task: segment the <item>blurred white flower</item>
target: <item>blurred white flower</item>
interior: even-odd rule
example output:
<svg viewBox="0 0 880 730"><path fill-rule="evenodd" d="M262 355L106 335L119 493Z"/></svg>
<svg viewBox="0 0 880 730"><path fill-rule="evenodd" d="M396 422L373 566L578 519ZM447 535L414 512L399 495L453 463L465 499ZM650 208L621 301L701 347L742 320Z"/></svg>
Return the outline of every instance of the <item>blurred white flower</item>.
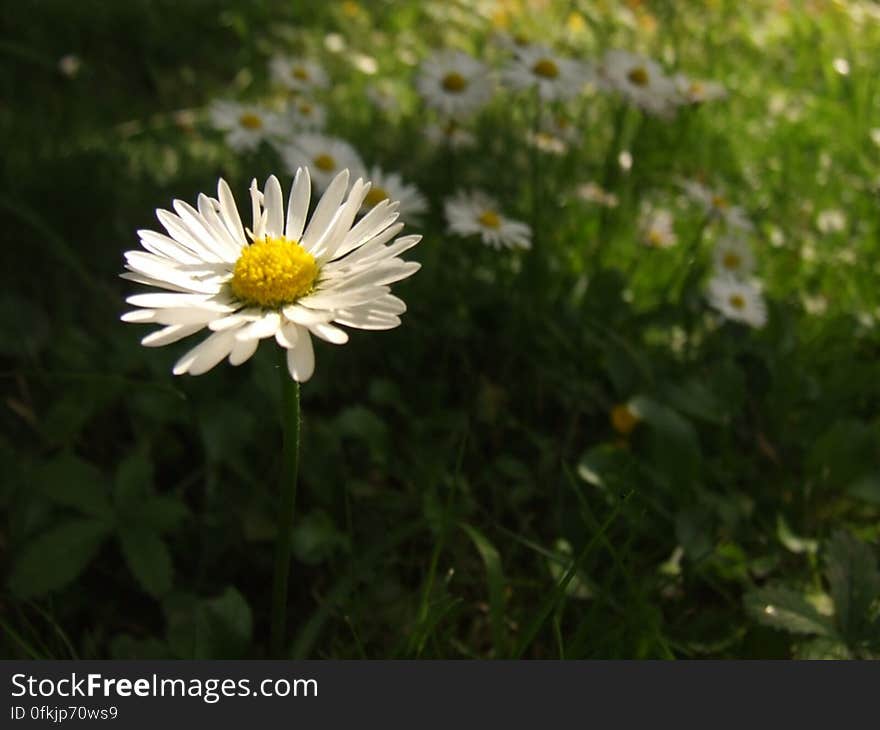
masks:
<svg viewBox="0 0 880 730"><path fill-rule="evenodd" d="M441 122L429 123L424 129L425 136L433 146L447 146L451 149L458 150L474 146L476 142L476 136L454 119L448 119Z"/></svg>
<svg viewBox="0 0 880 730"><path fill-rule="evenodd" d="M262 141L267 141L285 133L286 125L281 116L259 105L217 100L210 105L209 116L212 126L226 133L226 142L234 151L250 151L256 149Z"/></svg>
<svg viewBox="0 0 880 730"><path fill-rule="evenodd" d="M421 64L416 81L416 86L426 105L449 117L458 117L470 115L484 106L491 100L492 86L486 65L464 52L451 50L444 50L433 54Z"/></svg>
<svg viewBox="0 0 880 730"><path fill-rule="evenodd" d="M478 234L484 243L496 249L507 248L529 249L531 245L531 228L525 223L507 218L502 214L496 201L485 193L479 191L469 192L459 191L456 195L446 201L444 207L449 232L465 237Z"/></svg>
<svg viewBox="0 0 880 730"><path fill-rule="evenodd" d="M847 76L850 72L850 65L847 59L838 57L833 60L832 66L837 73L843 76Z"/></svg>
<svg viewBox="0 0 880 730"><path fill-rule="evenodd" d="M575 97L592 78L587 66L580 62L560 56L546 46L540 45L530 45L519 49L513 58L503 70L503 79L513 89L536 89L540 98L545 101L563 100Z"/></svg>
<svg viewBox="0 0 880 730"><path fill-rule="evenodd" d="M390 293L389 285L413 274L421 265L397 257L420 241L420 235L394 239L403 226L396 223L396 204L385 200L355 225L354 221L370 186L359 178L348 192L349 171L337 174L309 218L310 184L307 168L297 171L287 207L278 178L270 176L262 192L254 180L250 190L253 213L252 231L246 233L229 186L220 179L217 199L200 194L197 209L178 199L173 204L176 214L160 209L156 214L169 235L143 230L138 232L145 251L130 251L125 254L127 271L122 277L164 291L133 295L126 300L139 309L123 314L123 321L164 325L141 341L144 346L165 346L207 328L213 333L175 363L174 374L203 374L227 357L232 366L242 364L254 354L261 339L273 338L285 351L289 375L298 382L308 381L314 371L313 335L337 345L348 341L348 334L337 325L376 330L396 328L407 305Z"/></svg>
<svg viewBox="0 0 880 730"><path fill-rule="evenodd" d="M78 55L72 54L66 54L59 59L58 66L60 73L69 78L73 78L77 76L82 66L82 62Z"/></svg>
<svg viewBox="0 0 880 730"><path fill-rule="evenodd" d="M745 212L741 207L732 205L726 195L719 191L713 190L696 181L685 181L681 184L686 193L693 201L697 202L710 217L721 219L730 227L746 231L752 231L754 226Z"/></svg>
<svg viewBox="0 0 880 730"><path fill-rule="evenodd" d="M589 182L583 183L576 188L575 193L579 198L587 202L594 203L610 208L615 208L619 203L618 197L613 193L604 190L601 186L594 182Z"/></svg>
<svg viewBox="0 0 880 730"><path fill-rule="evenodd" d="M818 213L816 219L816 226L821 233L828 234L835 233L843 231L847 224L847 219L845 214L842 210L836 209L826 209Z"/></svg>
<svg viewBox="0 0 880 730"><path fill-rule="evenodd" d="M709 303L727 319L743 323L755 328L761 328L766 324L767 316L765 303L759 285L753 281L741 281L728 276L718 275L711 279L708 284L708 295Z"/></svg>
<svg viewBox="0 0 880 730"><path fill-rule="evenodd" d="M400 97L400 91L390 79L382 79L369 85L365 92L366 97L373 105L377 109L387 114L392 114L398 112L401 106Z"/></svg>
<svg viewBox="0 0 880 730"><path fill-rule="evenodd" d="M293 131L319 131L323 129L326 121L326 109L321 105L304 97L298 97L289 101L285 109L286 120Z"/></svg>
<svg viewBox="0 0 880 730"><path fill-rule="evenodd" d="M640 239L644 245L654 248L668 248L675 245L678 239L674 229L674 219L672 214L668 209L645 207L642 212L640 224Z"/></svg>
<svg viewBox="0 0 880 730"><path fill-rule="evenodd" d="M371 187L364 200L362 211L367 212L384 200L394 200L399 202L399 214L408 221L411 221L427 211L428 207L426 199L415 185L404 182L400 174L384 172L380 167L374 166L370 171L369 176Z"/></svg>
<svg viewBox="0 0 880 730"><path fill-rule="evenodd" d="M694 80L680 73L673 76L673 82L682 101L689 104L698 104L727 98L727 91L723 84L713 81Z"/></svg>
<svg viewBox="0 0 880 730"><path fill-rule="evenodd" d="M716 242L713 253L713 261L716 272L721 275L725 275L741 279L746 277L754 271L755 265L755 259L748 242L738 235L725 235Z"/></svg>
<svg viewBox="0 0 880 730"><path fill-rule="evenodd" d="M290 90L302 93L309 93L328 87L329 81L324 70L315 62L304 59L275 56L270 60L269 67L272 80L282 86Z"/></svg>
<svg viewBox="0 0 880 730"><path fill-rule="evenodd" d="M600 68L600 72L609 87L616 91L632 104L649 114L664 117L670 116L674 110L678 92L674 83L656 62L640 55L621 50L612 50L605 55Z"/></svg>
<svg viewBox="0 0 880 730"><path fill-rule="evenodd" d="M341 171L347 169L351 172L352 176L363 177L365 173L365 167L360 157L352 145L342 139L315 133L307 133L296 136L291 143L280 146L278 150L288 172L293 173L300 167L308 167L317 190L324 190Z"/></svg>

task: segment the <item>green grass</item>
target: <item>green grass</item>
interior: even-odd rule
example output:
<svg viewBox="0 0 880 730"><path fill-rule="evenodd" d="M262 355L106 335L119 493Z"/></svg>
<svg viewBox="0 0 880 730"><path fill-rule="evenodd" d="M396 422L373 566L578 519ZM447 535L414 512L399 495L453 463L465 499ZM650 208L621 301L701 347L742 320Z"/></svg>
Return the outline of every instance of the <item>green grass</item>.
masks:
<svg viewBox="0 0 880 730"><path fill-rule="evenodd" d="M412 59L449 44L493 57L490 22L465 2L288 3L144 2L41 2L25 14L12 2L0 4L0 126L5 142L0 211L5 231L0 327L4 403L0 441L0 653L14 658L256 658L268 655L273 542L282 456L275 352L265 343L252 362L238 369L222 365L200 378L174 378L170 367L188 345L142 349L144 329L117 321L132 287L116 278L140 228L155 228L154 209L213 189L222 174L243 205L249 181L281 170L272 150L236 156L207 125L203 111L214 97L260 98L268 89L266 61L277 50L314 56L335 80L326 95L329 132L350 140L365 159L416 183L431 200L431 213L408 230L426 237L411 253L424 269L395 289L410 307L396 331L355 334L344 348L318 343L316 375L302 388L303 432L288 625L290 656L332 658L704 658L867 657L880 655L880 430L878 239L880 150L870 134L880 123L880 19L870 3L777 3L557 2L531 15L510 1L507 21L580 58L595 59L614 46L645 52L673 70L725 83L731 97L658 121L597 92L575 105L584 141L563 158L536 154L522 141L534 115L528 97L499 96L476 121L477 149L444 155L423 140L428 115L411 89ZM681 196L679 180L696 178L723 189L757 224L752 241L768 302L769 322L761 331L717 322L703 295L715 226ZM491 189L511 216L537 224L534 249L526 254L500 253L445 233L441 201L462 186ZM353 53L368 54L403 91L400 114L383 115L364 100L371 78L351 65ZM646 200L673 210L679 245L651 250L638 243L639 209ZM614 433L608 414L623 402L637 402L644 419L628 438ZM597 181L620 199L615 209L584 202L573 191L586 181ZM843 231L821 232L816 218L823 209L845 213ZM83 60L75 79L58 72L57 60L70 52ZM323 40L331 32L343 35L348 50L334 54ZM629 172L616 163L622 150L633 155ZM834 69L836 58L849 60L848 75Z"/></svg>

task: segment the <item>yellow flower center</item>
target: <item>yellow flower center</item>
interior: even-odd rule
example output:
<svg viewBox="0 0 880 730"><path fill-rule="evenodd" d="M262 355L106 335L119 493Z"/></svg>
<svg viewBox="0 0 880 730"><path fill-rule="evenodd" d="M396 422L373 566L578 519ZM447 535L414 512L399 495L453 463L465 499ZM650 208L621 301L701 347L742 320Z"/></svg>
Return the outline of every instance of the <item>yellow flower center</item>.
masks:
<svg viewBox="0 0 880 730"><path fill-rule="evenodd" d="M554 79L558 77L559 73L559 68L556 62L548 58L544 58L537 61L532 68L534 74L543 78Z"/></svg>
<svg viewBox="0 0 880 730"><path fill-rule="evenodd" d="M485 210L478 218L478 222L485 227L496 229L500 227L501 223L501 218L497 213L491 210Z"/></svg>
<svg viewBox="0 0 880 730"><path fill-rule="evenodd" d="M734 308L738 310L744 309L746 305L746 302L743 296L739 294L732 294L729 298L729 304Z"/></svg>
<svg viewBox="0 0 880 730"><path fill-rule="evenodd" d="M260 116L251 112L246 112L241 115L239 119L241 126L251 130L256 130L262 128L263 122Z"/></svg>
<svg viewBox="0 0 880 730"><path fill-rule="evenodd" d="M364 200L365 206L372 208L380 202L389 198L389 196L386 190L378 186L373 186L368 192Z"/></svg>
<svg viewBox="0 0 880 730"><path fill-rule="evenodd" d="M690 96L695 97L699 97L704 94L705 88L703 84L699 82L692 82L688 88L688 92Z"/></svg>
<svg viewBox="0 0 880 730"><path fill-rule="evenodd" d="M320 170L327 172L331 172L335 170L337 166L335 159L330 155L325 153L317 156L313 159L315 166Z"/></svg>
<svg viewBox="0 0 880 730"><path fill-rule="evenodd" d="M635 428L638 424L640 419L626 404L620 404L613 407L610 414L610 418L613 429L618 433L624 436L629 435Z"/></svg>
<svg viewBox="0 0 880 730"><path fill-rule="evenodd" d="M310 77L309 73L307 69L301 66L296 66L292 71L293 77L299 80L304 81L308 81Z"/></svg>
<svg viewBox="0 0 880 730"><path fill-rule="evenodd" d="M722 259L723 266L727 269L732 270L736 270L740 268L742 262L741 258L737 253L731 252L727 252Z"/></svg>
<svg viewBox="0 0 880 730"><path fill-rule="evenodd" d="M522 48L528 46L530 43L530 39L524 34L520 33L513 36L513 41L515 45Z"/></svg>
<svg viewBox="0 0 880 730"><path fill-rule="evenodd" d="M721 195L716 194L712 196L711 201L712 206L718 209L723 210L729 207L728 201Z"/></svg>
<svg viewBox="0 0 880 730"><path fill-rule="evenodd" d="M632 69L628 72L627 77L630 82L638 86L643 87L647 86L649 82L649 76L647 70L643 67L640 66Z"/></svg>
<svg viewBox="0 0 880 730"><path fill-rule="evenodd" d="M453 93L459 93L465 90L468 84L467 80L462 75L457 72L450 72L443 77L441 84L444 90Z"/></svg>
<svg viewBox="0 0 880 730"><path fill-rule="evenodd" d="M664 239L663 235L661 231L657 229L650 229L648 233L647 238L648 243L652 246L659 247L662 245Z"/></svg>
<svg viewBox="0 0 880 730"><path fill-rule="evenodd" d="M257 239L243 249L235 265L231 286L234 296L246 303L267 308L276 308L293 302L311 291L318 274L318 267L314 257L296 242L283 237Z"/></svg>
<svg viewBox="0 0 880 730"><path fill-rule="evenodd" d="M306 102L300 103L299 109L300 113L307 116L312 114L314 109L312 105Z"/></svg>

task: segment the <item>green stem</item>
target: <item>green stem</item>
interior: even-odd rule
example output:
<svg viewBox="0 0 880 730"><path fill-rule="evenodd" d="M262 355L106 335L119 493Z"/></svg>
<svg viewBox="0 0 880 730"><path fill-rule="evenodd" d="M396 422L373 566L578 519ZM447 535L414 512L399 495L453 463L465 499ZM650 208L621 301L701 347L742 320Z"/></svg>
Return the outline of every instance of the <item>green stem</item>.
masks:
<svg viewBox="0 0 880 730"><path fill-rule="evenodd" d="M292 542L292 531L295 507L301 420L300 413L300 385L290 377L285 361L280 369L282 397L283 462L280 490L280 504L274 568L270 648L273 657L282 657L284 648L287 611L288 585Z"/></svg>

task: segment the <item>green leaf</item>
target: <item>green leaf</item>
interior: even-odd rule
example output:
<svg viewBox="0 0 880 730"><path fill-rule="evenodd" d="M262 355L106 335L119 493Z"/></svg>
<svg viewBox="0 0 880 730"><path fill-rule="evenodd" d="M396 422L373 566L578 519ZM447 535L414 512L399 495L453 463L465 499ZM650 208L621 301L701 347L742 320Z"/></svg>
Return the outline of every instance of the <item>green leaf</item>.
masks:
<svg viewBox="0 0 880 730"><path fill-rule="evenodd" d="M139 520L142 525L153 529L160 533L172 531L184 520L188 517L189 513L187 509L177 498L169 496L150 496L143 501L138 510Z"/></svg>
<svg viewBox="0 0 880 730"><path fill-rule="evenodd" d="M350 542L348 536L338 530L333 520L328 513L322 510L314 510L301 518L293 531L293 551L298 560L308 564L314 565L328 559L338 550L349 550Z"/></svg>
<svg viewBox="0 0 880 730"><path fill-rule="evenodd" d="M158 533L141 528L129 528L119 532L118 536L127 565L144 590L152 596L159 597L167 593L172 585L173 567L169 552L166 545Z"/></svg>
<svg viewBox="0 0 880 730"><path fill-rule="evenodd" d="M125 511L132 510L139 510L143 502L143 498L152 492L153 474L152 464L144 453L138 451L129 455L118 465L115 478L114 495L118 506Z"/></svg>
<svg viewBox="0 0 880 730"><path fill-rule="evenodd" d="M505 582L500 555L492 543L479 531L474 527L465 523L461 523L461 527L474 544L486 568L489 600L490 617L495 653L496 658L505 654L505 640L504 619L505 607L504 592Z"/></svg>
<svg viewBox="0 0 880 730"><path fill-rule="evenodd" d="M252 637L252 614L247 602L235 588L229 586L221 595L210 599L201 599L185 594L171 594L162 602L169 628L167 638L169 646L175 657L183 659L239 659L246 656Z"/></svg>
<svg viewBox="0 0 880 730"><path fill-rule="evenodd" d="M109 500L107 483L100 470L70 453L65 453L38 468L33 476L34 483L44 495L57 504L72 508L86 515L107 518L112 514L112 507Z"/></svg>
<svg viewBox="0 0 880 730"><path fill-rule="evenodd" d="M824 637L820 637L806 642L802 645L798 647L795 653L795 658L805 660L845 660L853 658L849 650L845 644L836 639Z"/></svg>
<svg viewBox="0 0 880 730"><path fill-rule="evenodd" d="M842 531L834 533L828 543L825 559L826 573L834 606L838 626L848 644L852 646L869 637L872 619L871 610L873 602L880 597L880 576L875 555L870 547Z"/></svg>
<svg viewBox="0 0 880 730"><path fill-rule="evenodd" d="M845 491L851 496L874 505L880 505L880 473L873 473L861 477L850 483Z"/></svg>
<svg viewBox="0 0 880 730"><path fill-rule="evenodd" d="M812 634L828 637L834 637L834 630L830 619L822 614L800 594L787 588L769 586L749 591L744 597L744 604L747 611L753 618L765 625L797 634Z"/></svg>
<svg viewBox="0 0 880 730"><path fill-rule="evenodd" d="M630 401L628 405L633 412L650 427L651 433L650 444L652 461L666 476L672 482L693 483L698 476L701 459L699 440L691 423L671 408L649 397L639 396Z"/></svg>
<svg viewBox="0 0 880 730"><path fill-rule="evenodd" d="M813 555L818 551L818 541L799 537L793 533L782 515L777 515L777 537L784 547L796 554L805 553Z"/></svg>
<svg viewBox="0 0 880 730"><path fill-rule="evenodd" d="M65 586L77 578L97 552L110 530L109 523L93 519L77 519L58 526L39 536L27 545L14 563L8 583L10 590L22 598L37 597Z"/></svg>

